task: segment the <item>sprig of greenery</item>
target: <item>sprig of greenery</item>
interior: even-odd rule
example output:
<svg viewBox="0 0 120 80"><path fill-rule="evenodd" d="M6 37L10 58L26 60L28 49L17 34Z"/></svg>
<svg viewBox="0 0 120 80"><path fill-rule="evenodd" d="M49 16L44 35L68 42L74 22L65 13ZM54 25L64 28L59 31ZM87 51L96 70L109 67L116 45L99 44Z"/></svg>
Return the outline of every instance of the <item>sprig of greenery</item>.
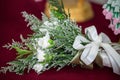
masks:
<svg viewBox="0 0 120 80"><path fill-rule="evenodd" d="M62 0L48 0L50 4L50 10L53 15L57 18L61 20L67 18L68 16L65 12L64 6Z"/></svg>
<svg viewBox="0 0 120 80"><path fill-rule="evenodd" d="M45 67L45 70L48 70L52 68L57 68L57 72L58 71L67 65L71 64L70 63L70 62L74 56L75 55L67 54L61 52L60 54L55 53L57 54L52 53L54 54L47 54L46 57L47 55L46 59L47 61L45 62L49 64L47 65L49 66Z"/></svg>
<svg viewBox="0 0 120 80"><path fill-rule="evenodd" d="M27 48L23 46L23 43L21 43L17 41L16 42L13 38L12 40L12 44L9 43L4 45L3 47L9 49L10 50L17 47L25 49Z"/></svg>
<svg viewBox="0 0 120 80"><path fill-rule="evenodd" d="M31 68L32 69L35 64L37 63L37 59L33 57L35 56L32 54L27 57L22 59L20 59L7 63L9 66L5 67L2 67L1 71L0 69L0 72L6 73L7 71L11 72L15 72L17 74L22 75L23 74L25 69L27 69L28 74Z"/></svg>
<svg viewBox="0 0 120 80"><path fill-rule="evenodd" d="M27 43L28 40L23 38L21 34L20 39L21 37L22 42L17 42L19 41L12 40L12 44L9 43L3 46L3 47L8 49L11 50L11 49L15 49L17 53L17 58L21 58L25 56L26 55L28 55L32 53L32 49L31 51L30 48Z"/></svg>
<svg viewBox="0 0 120 80"><path fill-rule="evenodd" d="M29 23L28 24L27 26L32 26L30 27L31 29L32 30L36 32L37 29L38 31L40 24L41 26L41 22L38 18L31 14L26 13L28 12L23 11L22 14L22 15L25 19L25 21Z"/></svg>
<svg viewBox="0 0 120 80"><path fill-rule="evenodd" d="M68 19L67 19L63 21L60 21L60 23L58 19L58 22L57 20L58 24L54 26L54 28L49 29L50 35L51 35L53 40L55 43L56 50L58 48L66 49L63 51L71 54L73 54L77 53L73 51L75 51L72 46L75 38L76 36L81 34L81 30L79 29L82 29L77 27L79 26L75 25L77 24Z"/></svg>

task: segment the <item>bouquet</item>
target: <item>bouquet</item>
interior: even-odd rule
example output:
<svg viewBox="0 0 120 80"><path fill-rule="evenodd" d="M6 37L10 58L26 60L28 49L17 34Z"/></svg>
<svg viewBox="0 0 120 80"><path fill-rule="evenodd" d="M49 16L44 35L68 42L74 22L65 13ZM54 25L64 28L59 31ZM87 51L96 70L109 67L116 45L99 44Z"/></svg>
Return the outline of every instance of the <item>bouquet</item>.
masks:
<svg viewBox="0 0 120 80"><path fill-rule="evenodd" d="M12 44L8 43L4 47L8 49L15 49L17 53L16 59L14 61L8 62L8 66L4 67L1 68L0 72L2 72L6 73L7 71L14 72L17 74L23 74L26 69L28 73L31 69L33 69L39 74L43 72L52 68L57 68L57 71L68 65L72 64L73 65L78 65L78 63L81 67L86 68L92 69L93 68L93 64L97 64L101 67L105 66L113 68L113 72L120 75L120 48L120 44L118 43L112 43L108 36L104 33L102 33L98 34L96 29L95 26L91 26L85 29L85 34L82 33L82 28L76 24L76 22L71 20L70 18L70 14L66 14L65 12L63 3L57 0L49 0L50 6L50 13L51 17L49 19L43 12L42 15L42 21L33 15L26 12L22 12L23 16L28 23L28 25L26 25L31 27L29 28L35 32L31 35L29 35L27 39L24 39L22 35L20 36L21 40L21 42L20 42L13 40Z"/></svg>

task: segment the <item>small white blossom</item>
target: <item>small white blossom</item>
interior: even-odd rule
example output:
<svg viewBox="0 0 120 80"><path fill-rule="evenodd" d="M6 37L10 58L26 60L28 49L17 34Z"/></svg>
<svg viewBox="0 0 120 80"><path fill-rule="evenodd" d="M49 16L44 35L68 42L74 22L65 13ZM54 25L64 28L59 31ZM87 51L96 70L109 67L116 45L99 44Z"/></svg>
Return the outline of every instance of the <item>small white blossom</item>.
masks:
<svg viewBox="0 0 120 80"><path fill-rule="evenodd" d="M40 62L44 61L45 57L44 58L45 54L44 51L40 49L37 49L37 56L36 56L38 60L38 62Z"/></svg>
<svg viewBox="0 0 120 80"><path fill-rule="evenodd" d="M45 53L43 49L44 49L50 46L50 45L48 41L50 40L49 32L45 29L40 29L41 32L46 32L45 36L44 37L35 39L37 43L37 45L34 45L35 48L37 52L36 53L36 57L38 60L38 62L43 62L45 59L44 55L45 57ZM38 63L34 65L33 69L38 73L43 69L43 65Z"/></svg>
<svg viewBox="0 0 120 80"><path fill-rule="evenodd" d="M45 48L49 47L50 45L48 41L50 40L49 32L48 31L44 29L40 29L40 31L46 31L46 35L43 37L38 39L38 45L44 49Z"/></svg>
<svg viewBox="0 0 120 80"><path fill-rule="evenodd" d="M58 25L58 22L56 21L53 22L54 25Z"/></svg>
<svg viewBox="0 0 120 80"><path fill-rule="evenodd" d="M38 63L34 65L33 68L37 73L40 73L42 71L43 67L43 65Z"/></svg>
<svg viewBox="0 0 120 80"><path fill-rule="evenodd" d="M46 26L53 26L53 24L48 21L45 21L44 24Z"/></svg>
<svg viewBox="0 0 120 80"><path fill-rule="evenodd" d="M58 25L58 22L56 21L52 22L46 21L45 20L44 25L50 27L56 25Z"/></svg>

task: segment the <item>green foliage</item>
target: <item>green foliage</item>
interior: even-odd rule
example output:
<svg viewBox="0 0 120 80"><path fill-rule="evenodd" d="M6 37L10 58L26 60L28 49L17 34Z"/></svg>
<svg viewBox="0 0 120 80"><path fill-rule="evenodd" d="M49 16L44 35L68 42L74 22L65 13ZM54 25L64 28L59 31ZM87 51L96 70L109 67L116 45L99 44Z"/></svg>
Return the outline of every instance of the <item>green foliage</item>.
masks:
<svg viewBox="0 0 120 80"><path fill-rule="evenodd" d="M52 28L51 31L49 28L50 35L51 33L52 38L55 43L56 49L60 47L63 49L64 49L65 54L66 52L72 54L76 54L76 52L73 48L72 46L75 38L77 35L81 34L81 31L79 27L78 29L78 26L73 22L68 19L66 20L65 20L61 22L57 21L58 22L59 22L57 26L56 24L56 28Z"/></svg>
<svg viewBox="0 0 120 80"><path fill-rule="evenodd" d="M50 57L51 56L51 58L46 58L48 65L45 69L46 70L48 70L52 68L57 68L57 72L58 71L67 65L71 64L70 63L70 62L74 56L75 55L67 54L61 52L60 54L52 54L52 57L50 54L48 54L46 55ZM47 61L47 59L48 59L48 60Z"/></svg>
<svg viewBox="0 0 120 80"><path fill-rule="evenodd" d="M62 0L48 0L50 4L50 9L52 10L50 10L53 15L57 18L61 20L67 18L68 17L66 13L65 14L64 6Z"/></svg>
<svg viewBox="0 0 120 80"><path fill-rule="evenodd" d="M6 73L7 71L11 72L15 72L15 73L20 75L23 74L25 69L27 69L27 72L29 72L32 67L33 69L34 64L35 65L37 61L36 57L35 59L33 54L32 54L30 55L26 58L16 60L8 63L9 66L5 67L2 67L2 71L1 69L0 72Z"/></svg>
<svg viewBox="0 0 120 80"><path fill-rule="evenodd" d="M26 49L28 47L24 47L24 44L16 41L14 40L12 40L12 44L9 43L3 46L3 47L11 50L11 49L16 48L21 48Z"/></svg>
<svg viewBox="0 0 120 80"><path fill-rule="evenodd" d="M52 14L50 18L47 18L45 14L42 13L42 23L41 21L37 21L37 23L33 22L36 21L36 17L32 17L31 19L27 16L32 16L31 14L27 14L25 11L23 14L26 19L31 23L32 23L30 27L36 26L37 25L38 27L36 29L30 28L36 32L30 37L32 38L30 38L32 42L36 45L38 44L36 43L35 43L34 39L38 38L46 34L43 33L39 31L41 30L39 29L46 29L48 30L51 37L51 40L50 38L49 43L52 45L47 49L45 49L46 53L47 53L45 59L45 61L41 63L45 64L43 65L48 64L47 69L50 69L52 67L58 67L58 70L62 68L66 65L70 63L70 62L77 52L77 50L76 50L72 47L74 40L77 35L81 34L81 30L82 29L78 28L77 24L69 19L59 20L58 17L52 16ZM32 18L32 20L34 21L30 22ZM56 24L53 23L57 22L56 23ZM48 24L45 24L46 23Z"/></svg>
<svg viewBox="0 0 120 80"><path fill-rule="evenodd" d="M36 32L37 29L38 31L38 29L41 24L41 22L38 18L31 14L28 14L28 13L24 11L23 13L22 11L22 16L24 17L26 22L28 22L28 25L26 26L32 26L30 27L31 29L32 30Z"/></svg>
<svg viewBox="0 0 120 80"><path fill-rule="evenodd" d="M22 38L24 37L20 36L22 41L23 42L18 42L14 40L12 40L12 44L9 43L2 47L12 50L10 49L15 49L17 53L17 58L21 58L25 56L26 55L33 53L32 52L28 46L27 43L27 38L26 40ZM25 41L25 42L24 43L24 41Z"/></svg>
<svg viewBox="0 0 120 80"><path fill-rule="evenodd" d="M32 52L28 50L24 50L17 47L12 47L15 49L17 49L15 50L19 53L18 54L22 55L23 54L30 53Z"/></svg>
<svg viewBox="0 0 120 80"><path fill-rule="evenodd" d="M4 72L8 71L12 72L16 72L18 74L23 74L24 70L28 68L28 72L34 65L34 64L38 63L36 58L35 54L37 50L36 50L38 46L38 42L36 40L44 36L46 33L40 31L40 29L45 29L49 32L50 38L49 42L51 46L50 46L46 49L44 49L45 53L46 53L45 58L46 59L42 62L39 62L44 65L45 68L43 69L47 70L53 67L55 68L57 67L58 69L56 70L59 70L64 67L64 66L69 64L73 57L76 55L77 51L72 47L74 40L76 36L81 34L81 29L79 28L78 27L75 22L71 21L69 18L69 16L67 16L64 10L64 8L63 3L58 0L49 0L49 1L51 8L51 17L49 18L44 14L42 12L42 20L41 22L38 18L31 14L29 14L26 12L22 12L23 16L24 17L26 22L28 22L28 27L29 25L32 31L33 29L34 33L29 38L25 39L21 36L22 43L18 42L17 42L13 40L13 43L11 44L8 43L8 44L3 47L5 47L9 49L15 49L18 53L17 60L7 63L10 65L7 67L3 67L1 71ZM47 66L45 65L48 64Z"/></svg>
<svg viewBox="0 0 120 80"><path fill-rule="evenodd" d="M78 28L78 27L75 22L71 21L69 18L67 19L62 20L62 21L53 16L48 19L46 17L46 21L45 18L42 26L42 27L48 30L51 37L51 41L50 39L49 42L52 46L51 46L47 49L45 49L45 50L47 54L45 55L50 56L52 56L52 59L46 58L44 58L48 60L45 62L49 64L49 66L47 66L47 69L50 69L52 67L58 67L58 70L62 68L66 65L70 63L70 62L77 52L77 50L76 50L72 47L74 40L77 35L81 35L81 28ZM47 21L49 22L47 23L51 23L51 26L47 26L43 24ZM45 17L47 16L42 15ZM56 22L56 24L53 23Z"/></svg>

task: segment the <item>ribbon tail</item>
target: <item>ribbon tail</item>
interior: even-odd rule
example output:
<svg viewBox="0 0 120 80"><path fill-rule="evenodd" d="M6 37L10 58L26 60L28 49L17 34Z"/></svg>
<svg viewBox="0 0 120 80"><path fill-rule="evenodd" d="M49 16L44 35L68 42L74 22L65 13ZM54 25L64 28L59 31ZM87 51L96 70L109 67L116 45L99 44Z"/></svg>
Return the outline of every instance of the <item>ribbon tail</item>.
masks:
<svg viewBox="0 0 120 80"><path fill-rule="evenodd" d="M119 75L120 75L120 68L112 57L113 56L108 55L109 59L110 59L113 70L113 72Z"/></svg>
<svg viewBox="0 0 120 80"><path fill-rule="evenodd" d="M100 55L101 59L102 57L103 66L112 67L110 60L108 56L105 52L101 52Z"/></svg>
<svg viewBox="0 0 120 80"><path fill-rule="evenodd" d="M101 45L104 49L106 52L106 53L108 56L110 60L113 70L113 72L120 75L120 55L113 49L111 45L107 44L101 44Z"/></svg>
<svg viewBox="0 0 120 80"><path fill-rule="evenodd" d="M99 47L99 46L93 43L94 44L90 46L92 47L85 48L85 49L82 54L81 56L81 60L87 65L90 65L95 59L98 53Z"/></svg>
<svg viewBox="0 0 120 80"><path fill-rule="evenodd" d="M85 59L86 59L87 55L88 55L91 48L92 47L88 47L86 48L85 48L80 58L85 64L87 63Z"/></svg>

